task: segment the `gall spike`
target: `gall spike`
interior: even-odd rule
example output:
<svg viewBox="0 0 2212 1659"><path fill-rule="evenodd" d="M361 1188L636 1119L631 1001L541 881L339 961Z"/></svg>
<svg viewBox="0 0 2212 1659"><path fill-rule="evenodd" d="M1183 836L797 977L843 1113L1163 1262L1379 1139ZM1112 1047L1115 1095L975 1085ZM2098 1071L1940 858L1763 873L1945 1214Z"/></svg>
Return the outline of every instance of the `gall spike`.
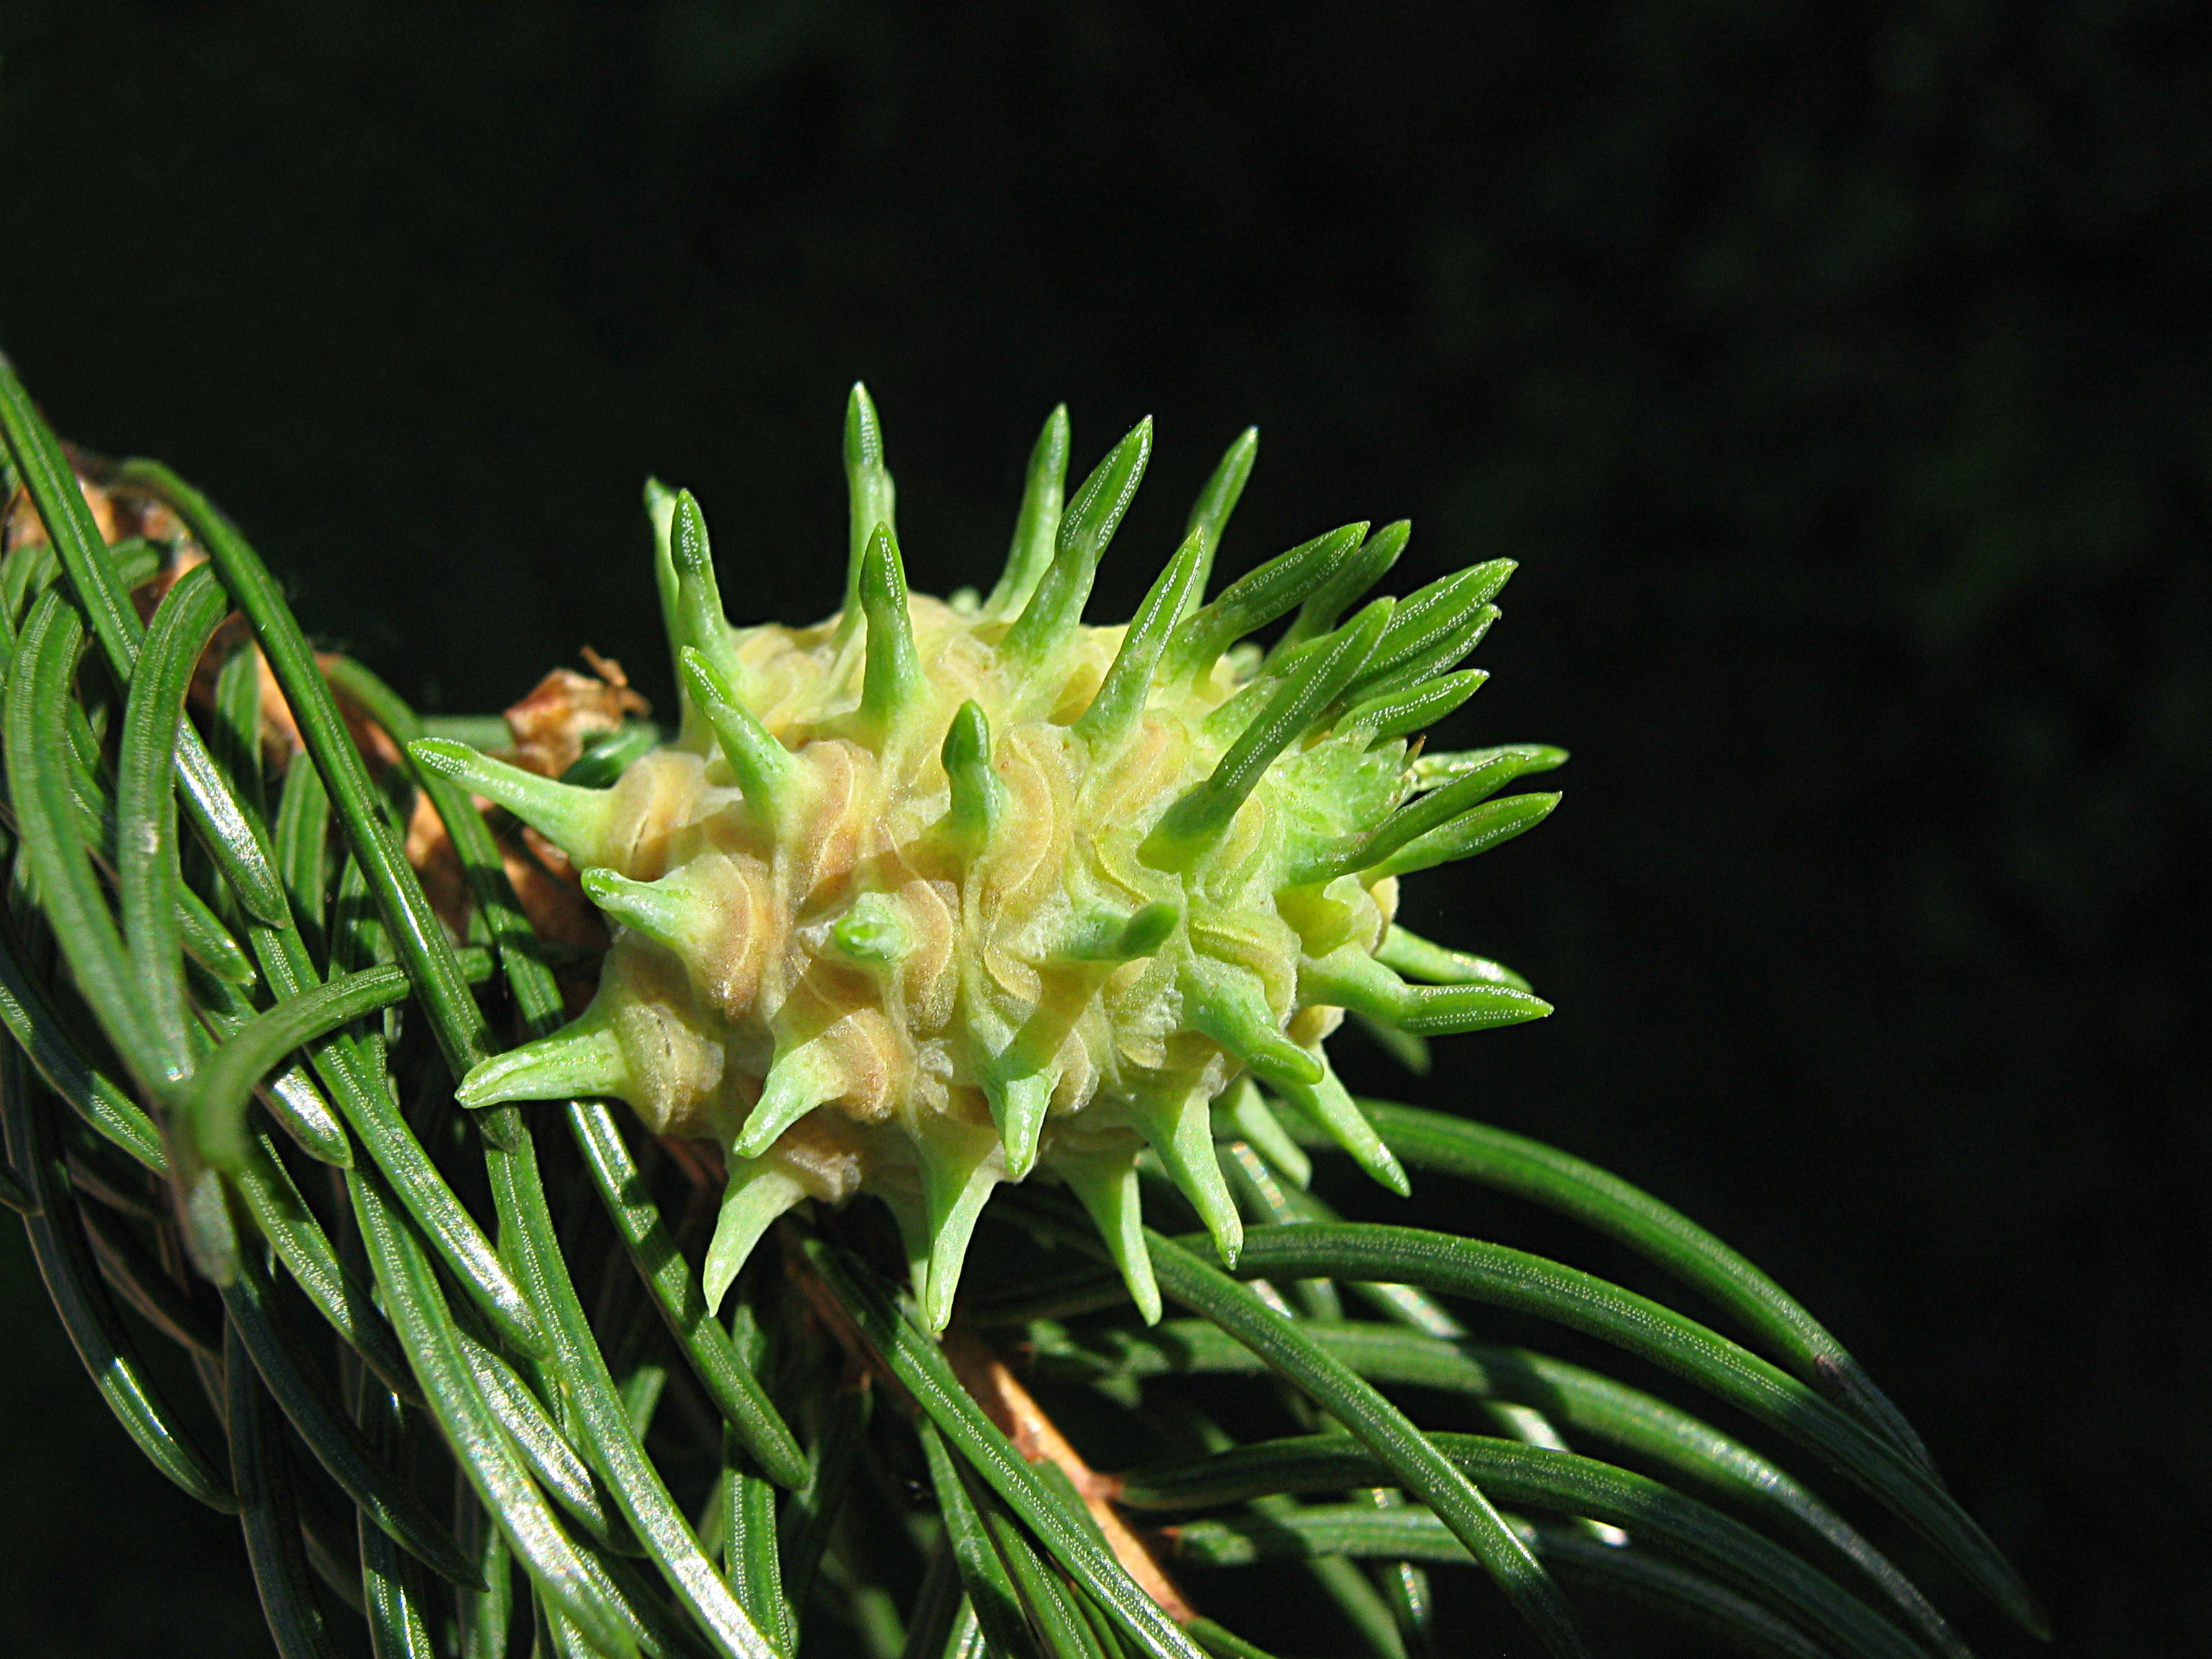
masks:
<svg viewBox="0 0 2212 1659"><path fill-rule="evenodd" d="M1410 538L1411 523L1401 520L1372 534L1302 604L1298 612L1270 653L1271 660L1334 629L1346 609L1365 593L1393 568Z"/></svg>
<svg viewBox="0 0 2212 1659"><path fill-rule="evenodd" d="M409 753L421 766L461 783L466 789L503 807L544 836L579 866L610 864L621 839L615 834L619 806L611 793L568 786L481 754L460 742L425 738L409 744Z"/></svg>
<svg viewBox="0 0 2212 1659"><path fill-rule="evenodd" d="M1511 778L1565 757L1534 745L1419 760L1414 732L1480 681L1455 665L1491 622L1506 561L1445 578L1402 602L1367 594L1406 546L1407 526L1349 524L1260 563L1205 602L1211 562L1251 470L1255 434L1231 445L1128 627L1086 626L1082 613L1151 455L1151 422L1133 428L1065 499L1069 422L1055 409L1035 446L1005 572L987 600L951 605L908 592L880 422L864 387L854 386L845 420L848 580L840 614L807 629L727 623L699 506L688 494L648 485L656 574L686 711L678 741L631 761L611 788L572 788L450 743L416 744L416 761L508 807L570 854L615 934L592 1006L563 1030L477 1066L459 1091L464 1104L599 1095L627 1101L651 1133L719 1142L730 1177L702 1276L717 1304L775 1218L797 1205L879 1198L901 1227L921 1319L939 1329L952 1317L965 1261L995 1187L1041 1176L1074 1193L1148 1321L1162 1305L1145 1241L1140 1162L1180 1188L1225 1261L1235 1261L1243 1227L1216 1144L1225 1139L1302 1186L1311 1166L1276 1115L1297 1111L1395 1192L1406 1175L1329 1066L1322 1043L1348 1012L1399 1042L1548 1012L1515 975L1395 928L1396 875L1492 846L1542 817L1556 796L1491 797ZM1288 617L1287 631L1267 653L1247 636Z"/></svg>
<svg viewBox="0 0 2212 1659"><path fill-rule="evenodd" d="M1147 416L1108 453L1079 489L1058 524L1054 556L1017 621L1000 645L1000 653L1012 662L1036 665L1053 657L1076 631L1100 561L1141 482L1152 447L1152 420Z"/></svg>
<svg viewBox="0 0 2212 1659"><path fill-rule="evenodd" d="M733 1146L740 1157L757 1158L765 1152L792 1126L818 1106L838 1097L847 1085L836 1044L826 1034L804 1042L774 1060L763 1080L762 1091Z"/></svg>
<svg viewBox="0 0 2212 1659"><path fill-rule="evenodd" d="M848 486L849 515L848 575L838 633L841 639L849 633L858 616L856 605L862 562L871 537L878 526L895 527L896 489L886 465L879 419L865 384L856 382L850 390L846 414L843 456Z"/></svg>
<svg viewBox="0 0 2212 1659"><path fill-rule="evenodd" d="M679 609L679 583L672 556L672 541L676 493L657 478L648 477L643 488L643 500L653 538L655 581L665 637L680 688L682 678L678 655L684 643L684 630ZM684 715L685 736L690 736L694 716L685 698Z"/></svg>
<svg viewBox="0 0 2212 1659"><path fill-rule="evenodd" d="M805 1186L795 1175L769 1161L733 1158L702 1272L702 1285L709 1314L717 1314L728 1290L763 1234L777 1218L808 1196Z"/></svg>
<svg viewBox="0 0 2212 1659"><path fill-rule="evenodd" d="M1139 848L1139 859L1158 869L1185 869L1204 846L1220 836L1270 767L1344 690L1369 656L1391 614L1392 601L1382 599L1368 607L1354 623L1310 647L1286 664L1280 681L1209 775L1173 805Z"/></svg>
<svg viewBox="0 0 2212 1659"><path fill-rule="evenodd" d="M771 821L787 810L802 785L799 765L737 696L727 678L703 655L688 647L678 653L684 682L695 704L701 709L720 753L735 776L746 802Z"/></svg>
<svg viewBox="0 0 2212 1659"><path fill-rule="evenodd" d="M985 1074L981 1083L1005 1153L1008 1178L1023 1179L1034 1166L1055 1079L1041 1069L1011 1074Z"/></svg>
<svg viewBox="0 0 2212 1659"><path fill-rule="evenodd" d="M703 516L690 490L678 493L672 513L669 544L678 580L678 651L695 650L711 665L720 680L735 683L739 671L715 575Z"/></svg>
<svg viewBox="0 0 2212 1659"><path fill-rule="evenodd" d="M971 700L963 703L956 713L939 751L941 763L947 777L950 803L947 824L961 844L973 848L985 844L1003 812L1006 789L992 766L992 740L988 721L981 707Z"/></svg>
<svg viewBox="0 0 2212 1659"><path fill-rule="evenodd" d="M605 1097L630 1099L636 1087L635 1078L611 1019L588 1014L556 1032L486 1060L471 1070L455 1094L464 1108L482 1108L514 1101Z"/></svg>
<svg viewBox="0 0 2212 1659"><path fill-rule="evenodd" d="M1323 1062L1322 1078L1313 1085L1289 1085L1283 1089L1285 1096L1370 1176L1402 1198L1410 1194L1410 1183L1399 1160L1382 1140L1331 1069Z"/></svg>
<svg viewBox="0 0 2212 1659"><path fill-rule="evenodd" d="M1247 574L1183 620L1167 645L1165 672L1169 678L1190 678L1201 682L1213 674L1216 661L1237 641L1285 614L1328 586L1335 574L1361 545L1367 526L1355 523L1298 545Z"/></svg>
<svg viewBox="0 0 2212 1659"><path fill-rule="evenodd" d="M1446 576L1411 595L1400 605L1364 672L1351 690L1353 697L1364 699L1401 689L1431 673L1453 665L1477 644L1499 613L1489 604L1516 568L1511 560L1498 560Z"/></svg>
<svg viewBox="0 0 2212 1659"><path fill-rule="evenodd" d="M1249 972L1204 957L1195 957L1186 969L1185 1016L1193 1028L1214 1041L1261 1079L1279 1086L1316 1084L1322 1076L1322 1064L1313 1054L1283 1035L1283 1025L1270 1008L1263 985Z"/></svg>
<svg viewBox="0 0 2212 1659"><path fill-rule="evenodd" d="M1473 809L1446 825L1411 840L1370 868L1376 878L1393 878L1471 858L1529 830L1550 814L1562 798L1557 792L1513 796Z"/></svg>
<svg viewBox="0 0 2212 1659"><path fill-rule="evenodd" d="M1259 1152L1267 1162L1302 1189L1310 1185L1312 1173L1311 1160L1285 1128L1249 1076L1239 1079L1217 1102L1216 1139L1244 1140Z"/></svg>
<svg viewBox="0 0 2212 1659"><path fill-rule="evenodd" d="M866 654L861 705L863 714L878 731L886 731L898 716L915 707L921 695L922 672L915 649L905 574L894 536L887 525L878 525L870 539L862 562L859 598L866 622Z"/></svg>
<svg viewBox="0 0 2212 1659"><path fill-rule="evenodd" d="M1474 694L1489 678L1486 671L1472 670L1444 675L1420 684L1368 699L1348 709L1338 724L1339 731L1364 732L1372 743L1410 735L1455 711Z"/></svg>
<svg viewBox="0 0 2212 1659"><path fill-rule="evenodd" d="M637 932L678 955L708 948L717 927L716 921L683 885L666 878L659 883L635 882L610 869L592 868L583 871L580 882L586 896L613 921Z"/></svg>
<svg viewBox="0 0 2212 1659"><path fill-rule="evenodd" d="M1256 459L1259 441L1257 427L1247 428L1229 447L1194 503L1186 525L1186 539L1195 535L1202 538L1194 592L1201 596L1230 518L1240 499Z"/></svg>
<svg viewBox="0 0 2212 1659"><path fill-rule="evenodd" d="M1210 1102L1197 1090L1177 1097L1170 1096L1136 1106L1135 1115L1142 1132L1170 1176L1190 1202L1212 1237L1222 1262L1233 1268L1243 1247L1243 1223L1215 1151Z"/></svg>
<svg viewBox="0 0 2212 1659"><path fill-rule="evenodd" d="M1484 808L1477 805L1534 765L1530 756L1539 746L1527 745L1492 750L1483 763L1464 769L1447 782L1400 807L1369 834L1346 845L1335 858L1324 861L1319 878L1389 866L1396 855L1427 860L1388 870L1392 874L1443 860L1425 856L1433 848L1431 836L1456 835L1468 842L1467 851L1443 854L1444 858L1464 858L1532 824L1548 812L1557 796L1522 796Z"/></svg>
<svg viewBox="0 0 2212 1659"><path fill-rule="evenodd" d="M1158 1324L1162 1315L1162 1299L1143 1234L1144 1224L1139 1181L1133 1149L1087 1156L1070 1150L1057 1160L1056 1170L1089 1213L1146 1324Z"/></svg>
<svg viewBox="0 0 2212 1659"><path fill-rule="evenodd" d="M994 1136L948 1123L933 1126L937 1133L918 1137L915 1145L921 1168L927 1232L927 1268L917 1292L927 1328L939 1333L949 1324L957 1286L973 1232L991 1192L1006 1176L1000 1144Z"/></svg>
<svg viewBox="0 0 2212 1659"><path fill-rule="evenodd" d="M1117 963L1147 957L1157 954L1173 933L1181 917L1180 908L1170 902L1154 902L1133 912L1091 952L1089 959Z"/></svg>
<svg viewBox="0 0 2212 1659"><path fill-rule="evenodd" d="M1552 1006L1525 990L1501 983L1474 982L1449 986L1410 987L1389 967L1358 948L1347 945L1299 966L1299 990L1302 1000L1312 1004L1339 1006L1419 1036L1467 1030L1494 1024L1513 1024L1549 1014Z"/></svg>
<svg viewBox="0 0 2212 1659"><path fill-rule="evenodd" d="M1440 787L1489 764L1503 755L1512 754L1521 757L1522 763L1518 776L1553 769L1568 761L1568 751L1550 745L1521 744L1478 750L1426 752L1414 758L1409 769L1415 791L1425 791Z"/></svg>
<svg viewBox="0 0 2212 1659"><path fill-rule="evenodd" d="M1054 553L1063 502L1063 492L1071 440L1071 426L1065 404L1053 410L1032 451L1007 562L1000 580L981 607L982 617L995 620L1015 616L1025 605Z"/></svg>
<svg viewBox="0 0 2212 1659"><path fill-rule="evenodd" d="M1102 750L1120 744L1142 714L1152 689L1155 671L1172 630L1203 586L1208 542L1205 528L1193 529L1146 596L1132 623L1096 696L1073 725L1075 732Z"/></svg>
<svg viewBox="0 0 2212 1659"><path fill-rule="evenodd" d="M857 965L886 967L904 958L913 948L912 931L896 899L879 892L862 893L848 913L830 926L830 939L838 952Z"/></svg>
<svg viewBox="0 0 2212 1659"><path fill-rule="evenodd" d="M1394 924L1375 951L1376 959L1401 975L1435 984L1496 983L1533 993L1533 988L1524 977L1499 963L1439 945Z"/></svg>

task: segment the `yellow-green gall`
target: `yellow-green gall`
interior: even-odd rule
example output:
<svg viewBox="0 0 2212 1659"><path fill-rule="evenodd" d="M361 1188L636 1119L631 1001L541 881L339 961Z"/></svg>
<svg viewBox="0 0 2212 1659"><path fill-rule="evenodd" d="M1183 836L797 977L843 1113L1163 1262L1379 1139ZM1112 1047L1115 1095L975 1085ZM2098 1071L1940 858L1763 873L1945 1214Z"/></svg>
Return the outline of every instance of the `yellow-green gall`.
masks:
<svg viewBox="0 0 2212 1659"><path fill-rule="evenodd" d="M1201 604L1209 565L1255 447L1240 439L1194 510L1186 539L1127 627L1081 622L1097 566L1145 470L1149 422L1119 443L1060 509L1065 414L1039 442L1006 574L987 601L951 605L907 592L874 410L856 387L846 445L854 506L848 608L815 627L732 627L725 621L702 518L690 497L651 488L662 596L684 699L682 735L599 792L550 783L450 744L417 744L417 757L514 811L569 854L616 932L596 999L571 1026L477 1068L461 1090L465 1104L596 1094L625 1100L655 1133L718 1139L731 1176L705 1285L716 1304L766 1226L793 1204L874 1193L898 1216L927 1322L946 1322L975 1218L994 1186L1039 1173L1067 1183L1091 1212L1148 1318L1160 1308L1140 1235L1137 1160L1149 1149L1233 1261L1242 1229L1213 1148L1213 1101L1247 1075L1301 1111L1400 1192L1405 1176L1331 1071L1322 1043L1347 1009L1417 1036L1529 1019L1549 1009L1510 975L1394 927L1397 876L1490 846L1542 817L1556 796L1490 797L1510 779L1565 758L1536 746L1411 762L1412 714L1457 705L1480 677L1450 672L1493 618L1504 561L1345 615L1405 545L1404 526L1350 526L1273 558ZM1289 629L1265 656L1237 642L1287 616Z"/></svg>

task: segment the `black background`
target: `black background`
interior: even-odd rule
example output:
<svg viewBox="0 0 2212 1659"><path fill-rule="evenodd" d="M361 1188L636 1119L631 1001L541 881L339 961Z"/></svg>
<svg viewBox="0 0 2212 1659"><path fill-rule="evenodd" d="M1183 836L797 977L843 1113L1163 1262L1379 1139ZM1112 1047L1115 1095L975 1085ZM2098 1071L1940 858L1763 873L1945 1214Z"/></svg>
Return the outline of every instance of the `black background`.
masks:
<svg viewBox="0 0 2212 1659"><path fill-rule="evenodd" d="M1217 8L1006 3L27 4L0 3L0 338L62 432L104 452L160 454L218 496L288 581L303 619L435 709L498 708L588 641L666 693L636 490L648 470L700 493L736 619L811 619L834 605L845 545L837 432L845 385L865 375L883 410L914 586L989 582L1037 420L1068 399L1081 470L1140 414L1158 416L1157 459L1091 613L1125 616L1221 446L1256 420L1263 453L1222 562L1229 572L1350 516L1415 520L1395 592L1483 556L1522 562L1481 661L1498 674L1444 741L1554 740L1574 750L1565 806L1537 835L1410 894L1413 925L1516 964L1561 1010L1543 1025L1446 1042L1438 1076L1408 1085L1342 1042L1361 1079L1555 1140L1650 1187L1738 1245L1821 1314L1923 1428L1957 1490L2048 1599L2067 1651L2180 1652L2212 1634L2207 1610L2205 756L2212 726L2212 587L2204 556L2212 431L2212 79L2181 4L1607 4ZM22 1655L263 1651L237 1535L138 1463L70 1355L12 1229L0 1248L0 1618ZM1643 1279L1579 1235L1438 1188L1424 1213ZM1987 1653L2033 1651L1934 1568L1928 1575ZM1495 1626L1458 1650L1522 1651ZM1616 1623L1620 1651L1675 1649Z"/></svg>

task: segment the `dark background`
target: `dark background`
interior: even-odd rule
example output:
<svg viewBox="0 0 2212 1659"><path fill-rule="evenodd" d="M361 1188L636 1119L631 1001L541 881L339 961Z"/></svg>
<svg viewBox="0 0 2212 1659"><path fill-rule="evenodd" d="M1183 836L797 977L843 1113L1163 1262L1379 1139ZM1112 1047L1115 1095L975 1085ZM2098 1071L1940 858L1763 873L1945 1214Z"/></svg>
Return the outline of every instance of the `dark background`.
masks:
<svg viewBox="0 0 2212 1659"><path fill-rule="evenodd" d="M1411 894L1413 923L1516 964L1561 1008L1543 1025L1449 1042L1443 1077L1391 1088L1540 1135L1641 1182L1739 1245L1830 1322L1923 1429L1958 1492L2048 1599L2068 1652L2181 1652L2212 1636L2207 1606L2205 825L2212 689L2207 463L2212 460L2212 74L2178 3L1389 5L1225 11L1137 4L65 4L0 3L0 337L61 431L101 451L160 454L222 500L289 583L304 620L438 709L497 708L588 641L666 692L636 490L648 470L701 494L736 618L811 618L833 605L845 544L836 434L845 384L865 375L883 410L915 586L989 582L1037 420L1067 398L1082 469L1141 413L1158 417L1158 459L1091 613L1118 619L1162 561L1214 455L1248 420L1266 435L1224 571L1354 515L1416 520L1395 592L1484 556L1522 562L1481 661L1498 676L1444 738L1572 747L1566 805L1538 835ZM0 1618L21 1655L261 1651L237 1535L140 1464L69 1353L12 1228L0 1245ZM1615 1256L1499 1205L1455 1218L1612 1272ZM1928 1577L1987 1653L2034 1651L1935 1569Z"/></svg>

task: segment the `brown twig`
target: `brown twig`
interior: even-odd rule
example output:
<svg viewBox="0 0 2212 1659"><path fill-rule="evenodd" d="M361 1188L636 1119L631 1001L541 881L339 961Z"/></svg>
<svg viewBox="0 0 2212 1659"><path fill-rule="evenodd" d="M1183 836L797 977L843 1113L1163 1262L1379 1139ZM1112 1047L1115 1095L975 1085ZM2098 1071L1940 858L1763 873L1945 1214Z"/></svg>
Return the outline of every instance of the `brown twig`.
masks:
<svg viewBox="0 0 2212 1659"><path fill-rule="evenodd" d="M957 1324L942 1339L943 1350L963 1387L1029 1462L1050 1462L1067 1475L1125 1570L1177 1623L1188 1623L1197 1614L1112 1504L1121 1486L1118 1478L1091 1468L997 1353L966 1328Z"/></svg>
<svg viewBox="0 0 2212 1659"><path fill-rule="evenodd" d="M942 1350L963 1388L1029 1463L1049 1462L1066 1475L1124 1570L1177 1624L1187 1624L1198 1614L1112 1504L1121 1485L1117 1478L1092 1469L1000 1357L975 1334L957 1322L941 1339ZM896 1401L911 1414L919 1408L869 1344L835 1294L807 1267L804 1257L787 1236L786 1264L816 1316L855 1363L866 1368L886 1390L884 1397Z"/></svg>

